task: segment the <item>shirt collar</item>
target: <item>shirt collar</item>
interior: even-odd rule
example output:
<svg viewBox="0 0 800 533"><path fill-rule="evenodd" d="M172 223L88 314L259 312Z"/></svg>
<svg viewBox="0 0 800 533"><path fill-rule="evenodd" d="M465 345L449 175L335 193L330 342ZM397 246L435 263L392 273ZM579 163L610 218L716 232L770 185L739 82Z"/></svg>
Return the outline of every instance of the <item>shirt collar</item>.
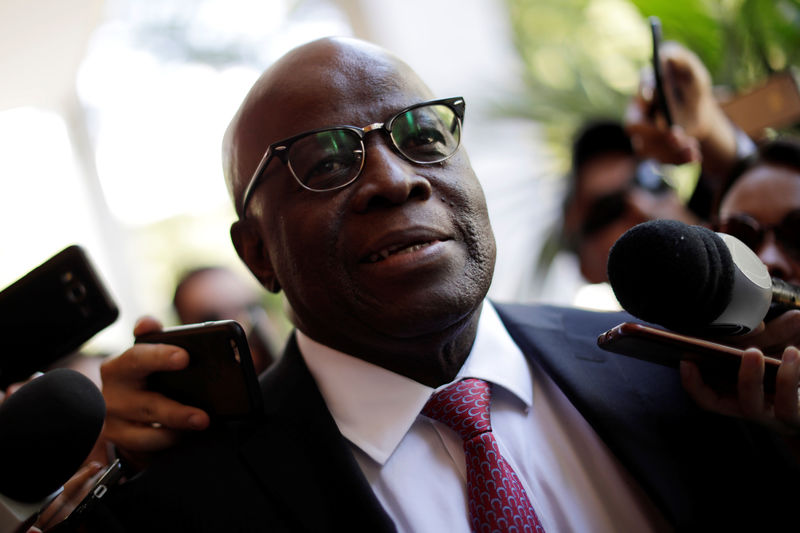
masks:
<svg viewBox="0 0 800 533"><path fill-rule="evenodd" d="M341 433L379 464L384 464L394 451L433 392L432 388L368 362L332 349L315 341L298 330L297 340L302 355ZM527 408L532 404L532 385L527 363L519 349L511 338L491 304L486 300L482 309L476 338L471 351L455 381L469 377L480 378L511 391Z"/></svg>

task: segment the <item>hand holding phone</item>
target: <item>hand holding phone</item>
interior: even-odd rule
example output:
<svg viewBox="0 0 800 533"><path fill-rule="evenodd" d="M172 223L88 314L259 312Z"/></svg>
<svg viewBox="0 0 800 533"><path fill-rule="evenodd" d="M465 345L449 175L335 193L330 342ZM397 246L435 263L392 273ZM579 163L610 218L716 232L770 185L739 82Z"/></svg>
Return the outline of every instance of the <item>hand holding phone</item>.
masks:
<svg viewBox="0 0 800 533"><path fill-rule="evenodd" d="M207 412L212 421L250 418L262 412L261 394L244 331L235 320L223 320L175 327L143 334L136 337L136 343L162 344L179 346L189 352L189 365L183 370L155 372L147 377L147 388L160 393L183 404L197 407Z"/></svg>
<svg viewBox="0 0 800 533"><path fill-rule="evenodd" d="M744 350L698 338L680 334L638 323L625 322L601 334L597 340L598 346L609 351L663 365L677 367L681 360L693 361L698 365L705 381L719 390L728 391L734 390L737 382L739 367ZM765 362L764 390L768 393L774 393L776 376L781 360L766 356Z"/></svg>
<svg viewBox="0 0 800 533"><path fill-rule="evenodd" d="M102 498L119 483L123 475L122 467L119 459L115 459L108 467L99 469L93 476L89 465L85 466L70 480L65 484L63 492L41 512L35 525L43 531L56 532L80 531L81 521Z"/></svg>

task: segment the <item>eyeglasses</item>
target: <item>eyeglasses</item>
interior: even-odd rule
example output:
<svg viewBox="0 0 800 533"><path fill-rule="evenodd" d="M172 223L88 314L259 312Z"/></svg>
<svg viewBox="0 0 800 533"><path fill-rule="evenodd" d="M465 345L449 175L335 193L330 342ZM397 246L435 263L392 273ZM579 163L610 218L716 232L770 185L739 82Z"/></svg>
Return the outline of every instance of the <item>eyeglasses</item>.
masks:
<svg viewBox="0 0 800 533"><path fill-rule="evenodd" d="M456 152L460 144L461 130L465 107L462 96L419 103L408 107L381 123L373 123L362 128L344 125L308 131L270 145L258 165L245 191L239 216L244 218L247 207L272 158L277 157L287 166L295 180L305 189L316 192L332 191L346 187L358 178L364 166L365 158L364 136L374 130L383 130L388 136L395 151L410 162L421 164L433 164L447 160Z"/></svg>
<svg viewBox="0 0 800 533"><path fill-rule="evenodd" d="M735 236L755 252L762 246L768 232L772 232L776 240L784 251L795 259L800 261L800 209L788 212L777 225L762 225L754 218L745 214L735 214L715 224L715 231Z"/></svg>
<svg viewBox="0 0 800 533"><path fill-rule="evenodd" d="M627 209L627 196L632 189L636 188L644 190L656 195L660 195L675 190L665 179L658 164L651 160L645 160L638 164L632 177L625 187L601 197L594 201L587 210L586 216L580 229L581 236L590 236L608 226L623 216Z"/></svg>

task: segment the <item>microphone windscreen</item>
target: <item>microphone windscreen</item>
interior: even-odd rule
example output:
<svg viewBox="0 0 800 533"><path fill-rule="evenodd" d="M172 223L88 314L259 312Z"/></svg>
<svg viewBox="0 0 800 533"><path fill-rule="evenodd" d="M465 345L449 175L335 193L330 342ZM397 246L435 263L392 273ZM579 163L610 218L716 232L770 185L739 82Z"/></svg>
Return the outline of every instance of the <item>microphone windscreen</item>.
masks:
<svg viewBox="0 0 800 533"><path fill-rule="evenodd" d="M70 369L55 369L25 384L0 404L0 494L17 501L31 503L40 501L55 491L76 473L91 451L101 431L105 416L105 404L102 394L91 380L80 373Z"/></svg>
<svg viewBox="0 0 800 533"><path fill-rule="evenodd" d="M619 238L608 253L607 274L614 293L623 308L640 319L680 331L696 331L710 324L725 310L732 298L735 275L735 265L728 248L720 237L709 229L699 226L691 226L674 220L653 220L634 226Z"/></svg>

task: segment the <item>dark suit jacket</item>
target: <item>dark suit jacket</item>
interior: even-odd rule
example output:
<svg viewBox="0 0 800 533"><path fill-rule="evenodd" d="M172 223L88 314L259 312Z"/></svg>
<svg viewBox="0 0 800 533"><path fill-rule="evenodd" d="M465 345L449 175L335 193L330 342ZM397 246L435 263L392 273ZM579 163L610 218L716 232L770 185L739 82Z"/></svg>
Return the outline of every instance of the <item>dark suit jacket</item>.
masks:
<svg viewBox="0 0 800 533"><path fill-rule="evenodd" d="M677 370L600 350L596 345L597 334L631 317L623 313L595 313L562 308L497 305L501 318L526 357L539 361L663 513L667 521L680 531L798 531L796 507L800 494L800 469L780 441L771 433L743 422L706 413L695 407L682 391ZM292 337L280 362L260 379L267 413L258 421L204 432L162 458L157 465L110 493L99 517L113 516L121 531L219 532L250 531L394 531L394 527L362 475L345 439L340 435Z"/></svg>

